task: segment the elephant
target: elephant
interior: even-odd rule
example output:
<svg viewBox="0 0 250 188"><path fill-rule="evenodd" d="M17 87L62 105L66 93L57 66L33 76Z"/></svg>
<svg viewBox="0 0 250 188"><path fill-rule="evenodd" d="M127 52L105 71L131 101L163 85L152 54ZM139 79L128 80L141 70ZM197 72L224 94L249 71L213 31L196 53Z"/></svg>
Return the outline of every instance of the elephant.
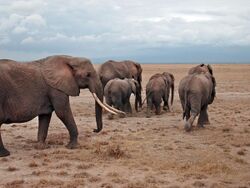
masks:
<svg viewBox="0 0 250 188"><path fill-rule="evenodd" d="M111 106L114 106L115 108L131 114L132 112L132 110L130 102L130 97L133 92L134 96L140 88L139 83L135 80L130 78L130 79L124 78L126 79L122 79L116 78L115 79L109 80L104 89L104 96L107 104Z"/></svg>
<svg viewBox="0 0 250 188"><path fill-rule="evenodd" d="M207 110L209 104L212 104L216 95L216 81L213 75L212 67L210 65L206 66L201 64L201 65L195 67L190 70L187 76L186 76L180 81L178 91L183 111L183 120L186 116L186 121L184 127L186 131L190 131L195 118L199 115L198 122L198 127L204 127L204 124L209 124L209 120Z"/></svg>
<svg viewBox="0 0 250 188"><path fill-rule="evenodd" d="M166 72L161 73L163 74L158 73L151 76L146 86L146 90L147 108L147 117L150 117L151 111L153 108L154 106L156 110L156 114L159 115L161 111L161 107L160 105L163 99L164 102L163 109L167 111L168 109L169 111L169 106L168 102L170 93L170 88L171 90L171 105L173 104L174 96L174 79L175 81L173 74Z"/></svg>
<svg viewBox="0 0 250 188"><path fill-rule="evenodd" d="M45 145L45 141L48 133L48 129L52 113L54 110L58 118L65 124L70 136L70 140L66 147L72 149L77 146L78 130L72 114L69 100L69 96L78 96L80 93L80 89L88 88L95 99L95 114L97 127L93 132L100 132L103 126L102 117L102 107L106 107L102 104L103 98L103 93L101 81L90 60L84 58L70 57L72 56L57 55L30 62L20 63L13 60L5 59L0 59L0 68L1 72L0 77L0 129L2 124L19 123L26 122L38 116L38 144L42 149ZM10 153L4 146L0 133L0 157L8 156Z"/></svg>
<svg viewBox="0 0 250 188"><path fill-rule="evenodd" d="M139 89L136 94L135 101L135 108L137 112L138 110L138 105L141 109L142 105L142 100L141 96L142 86L141 84L142 80L142 68L140 64L132 61L128 60L117 62L118 61L109 60L101 65L98 71L103 87L103 90L108 81L115 78L125 79L123 78L132 78L136 80L139 84Z"/></svg>

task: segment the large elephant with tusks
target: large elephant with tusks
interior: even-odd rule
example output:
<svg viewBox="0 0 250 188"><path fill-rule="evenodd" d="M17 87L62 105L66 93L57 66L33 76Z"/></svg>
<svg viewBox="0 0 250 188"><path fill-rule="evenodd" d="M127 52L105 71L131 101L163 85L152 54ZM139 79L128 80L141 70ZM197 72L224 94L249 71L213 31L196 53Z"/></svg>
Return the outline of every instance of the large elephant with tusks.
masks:
<svg viewBox="0 0 250 188"><path fill-rule="evenodd" d="M95 99L95 114L97 127L93 132L100 132L103 126L102 117L102 106L111 112L114 112L104 105L103 104L103 93L101 81L92 64L87 58L79 58L68 56L51 56L46 58L31 62L25 63L20 63L12 60L4 59L0 60L0 128L2 124L19 123L26 122L38 116L38 146L44 149L44 147L53 110L58 117L64 124L68 130L70 136L70 140L67 147L71 149L77 147L78 130L70 107L69 96L78 96L80 93L80 89L88 88ZM0 157L6 156L11 153L4 147L0 131Z"/></svg>

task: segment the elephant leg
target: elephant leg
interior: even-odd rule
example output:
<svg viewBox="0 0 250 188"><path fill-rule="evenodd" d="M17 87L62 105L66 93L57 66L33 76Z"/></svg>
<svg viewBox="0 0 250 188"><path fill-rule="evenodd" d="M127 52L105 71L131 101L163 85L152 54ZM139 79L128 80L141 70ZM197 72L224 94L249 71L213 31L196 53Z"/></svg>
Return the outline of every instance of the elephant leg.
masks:
<svg viewBox="0 0 250 188"><path fill-rule="evenodd" d="M72 112L70 107L69 98L66 94L63 98L61 96L57 96L57 99L54 99L54 101L52 101L55 111L55 112L59 119L63 122L66 127L68 131L70 136L70 140L67 146L66 147L70 149L72 149L76 148L78 144L77 140L78 136L78 132L76 124L74 120Z"/></svg>
<svg viewBox="0 0 250 188"><path fill-rule="evenodd" d="M4 147L1 135L1 123L0 125L0 157L4 157L10 155L10 152Z"/></svg>
<svg viewBox="0 0 250 188"><path fill-rule="evenodd" d="M183 116L182 118L184 121L185 115L186 117L185 106L185 100L182 94L179 94L179 97L180 99L183 112Z"/></svg>
<svg viewBox="0 0 250 188"><path fill-rule="evenodd" d="M36 146L40 149L44 149L45 147L45 141L47 137L49 124L50 122L52 113L48 114L39 115L39 119L38 134L37 138L38 140L38 146Z"/></svg>
<svg viewBox="0 0 250 188"><path fill-rule="evenodd" d="M163 98L162 98L164 102L163 109L163 110L168 111L170 110L168 102L169 98L169 92L167 91L165 91Z"/></svg>
<svg viewBox="0 0 250 188"><path fill-rule="evenodd" d="M190 109L186 109L186 118L185 129L186 131L190 131L192 127L193 123L195 119L198 115L200 110L197 109L200 109L200 105L197 105L197 103L194 104L191 104L191 109L189 110ZM191 116L190 114L191 112Z"/></svg>
<svg viewBox="0 0 250 188"><path fill-rule="evenodd" d="M113 104L111 100L111 98L110 100L107 96L106 101L106 102L109 106L113 106ZM114 118L114 115L110 113L108 115L108 119L110 119L110 120Z"/></svg>
<svg viewBox="0 0 250 188"><path fill-rule="evenodd" d="M190 131L192 127L193 123L195 119L199 114L201 110L201 97L198 95L191 95L188 97L190 106L186 106L186 108L190 108L191 116L189 118L188 117L189 115L189 109L187 109L185 110L186 116L186 118L188 118L187 122L186 120L185 126L185 130L188 131Z"/></svg>
<svg viewBox="0 0 250 188"><path fill-rule="evenodd" d="M202 108L199 116L197 126L200 127L204 127L204 124L209 124L209 122L207 110L207 106L206 106Z"/></svg>
<svg viewBox="0 0 250 188"><path fill-rule="evenodd" d="M189 119L185 122L185 126L184 127L187 132L191 130L192 128L193 123L196 117L197 117L197 113L191 113L191 115Z"/></svg>
<svg viewBox="0 0 250 188"><path fill-rule="evenodd" d="M120 109L124 112L129 113L128 106L128 104L126 103L121 103L120 105ZM119 117L124 118L126 117L124 114L120 114Z"/></svg>
<svg viewBox="0 0 250 188"><path fill-rule="evenodd" d="M190 108L189 107L185 107L187 108L184 113L185 118L186 116L186 120L187 122L190 117Z"/></svg>
<svg viewBox="0 0 250 188"><path fill-rule="evenodd" d="M124 103L120 100L117 100L115 104L114 105L115 108L124 112L126 112L126 107ZM124 118L126 116L124 114L120 114L119 116L120 118Z"/></svg>
<svg viewBox="0 0 250 188"><path fill-rule="evenodd" d="M146 117L149 118L151 117L151 112L153 108L152 99L151 98L147 98L147 113Z"/></svg>
<svg viewBox="0 0 250 188"><path fill-rule="evenodd" d="M132 113L132 107L130 101L128 100L125 105L126 106L125 109L126 107L126 112L130 113L131 115Z"/></svg>
<svg viewBox="0 0 250 188"><path fill-rule="evenodd" d="M156 112L155 110L156 115L160 115L161 113L161 106L159 105L154 106L156 107Z"/></svg>

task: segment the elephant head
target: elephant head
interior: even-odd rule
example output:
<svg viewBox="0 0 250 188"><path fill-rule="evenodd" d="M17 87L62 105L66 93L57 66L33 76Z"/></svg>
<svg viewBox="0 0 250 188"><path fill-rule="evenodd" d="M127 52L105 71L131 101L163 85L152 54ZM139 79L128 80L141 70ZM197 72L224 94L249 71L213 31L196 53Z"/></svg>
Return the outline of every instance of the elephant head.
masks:
<svg viewBox="0 0 250 188"><path fill-rule="evenodd" d="M103 94L102 85L98 76L93 66L89 60L84 58L76 58L68 56L53 56L46 61L42 62L41 67L42 74L47 84L51 87L59 90L70 96L78 96L80 93L80 89L88 88L91 93L97 98L95 104L95 108L97 127L98 128L93 131L98 132L102 130L102 108L98 102L103 101Z"/></svg>
<svg viewBox="0 0 250 188"><path fill-rule="evenodd" d="M189 70L188 74L191 74L198 73L198 74L203 72L204 73L208 72L212 75L213 75L213 71L211 65L207 64L208 65L203 64L199 64L201 65L198 65L194 67Z"/></svg>
<svg viewBox="0 0 250 188"><path fill-rule="evenodd" d="M167 72L163 72L162 74L166 79L168 83L168 84L171 88L171 105L173 105L174 95L174 83L175 79L173 75L173 74Z"/></svg>

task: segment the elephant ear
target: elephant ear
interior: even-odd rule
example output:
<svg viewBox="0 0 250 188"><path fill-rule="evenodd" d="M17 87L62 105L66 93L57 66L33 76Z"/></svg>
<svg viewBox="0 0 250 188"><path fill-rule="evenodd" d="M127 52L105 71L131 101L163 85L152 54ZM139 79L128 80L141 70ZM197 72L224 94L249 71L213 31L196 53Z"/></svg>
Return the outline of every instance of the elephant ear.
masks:
<svg viewBox="0 0 250 188"><path fill-rule="evenodd" d="M162 78L164 81L166 86L170 85L168 78L166 76L162 76Z"/></svg>
<svg viewBox="0 0 250 188"><path fill-rule="evenodd" d="M172 82L176 81L175 80L174 76L172 75L174 74L169 73L169 75L171 78Z"/></svg>
<svg viewBox="0 0 250 188"><path fill-rule="evenodd" d="M212 87L211 97L209 103L210 104L212 104L216 95L216 90L215 89L216 85L216 81L214 76L211 76L212 84L213 84Z"/></svg>
<svg viewBox="0 0 250 188"><path fill-rule="evenodd" d="M213 75L213 70L210 64L208 64L207 67L210 74Z"/></svg>
<svg viewBox="0 0 250 188"><path fill-rule="evenodd" d="M44 78L47 84L53 88L57 89L61 91L70 96L79 96L80 91L79 87L76 82L73 73L73 69L70 65L69 63L70 59L68 58L52 58L44 62L42 62L41 71Z"/></svg>

